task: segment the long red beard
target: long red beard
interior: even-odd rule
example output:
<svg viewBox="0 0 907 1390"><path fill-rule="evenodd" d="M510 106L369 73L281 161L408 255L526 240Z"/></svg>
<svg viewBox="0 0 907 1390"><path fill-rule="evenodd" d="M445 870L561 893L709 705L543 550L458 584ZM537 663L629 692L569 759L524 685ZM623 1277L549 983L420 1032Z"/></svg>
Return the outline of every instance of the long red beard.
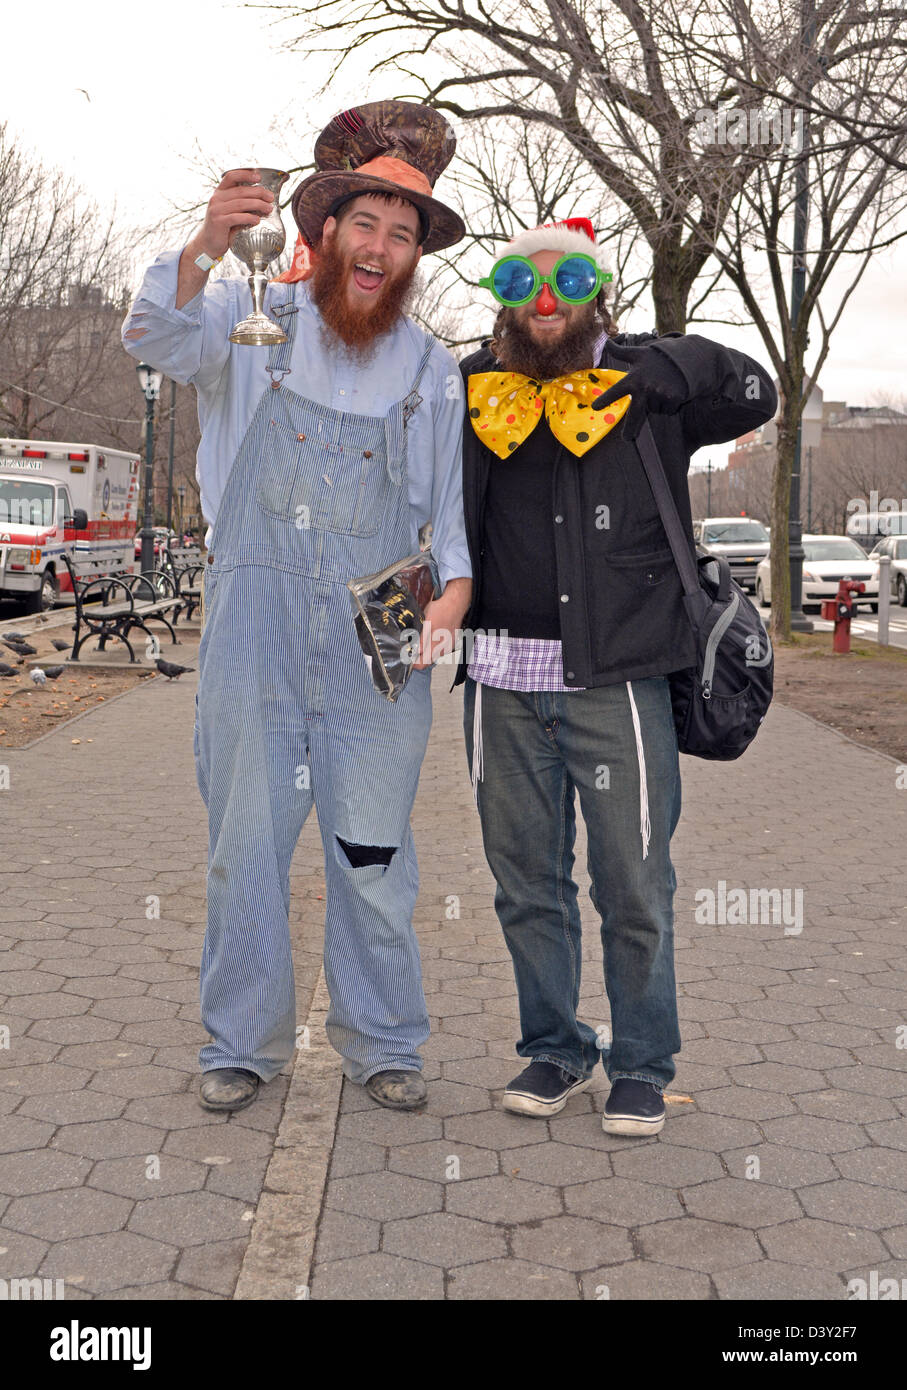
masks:
<svg viewBox="0 0 907 1390"><path fill-rule="evenodd" d="M318 248L311 280L312 297L329 331L357 354L365 355L379 337L389 331L406 310L412 292L418 261L414 262L410 269L386 280L376 294L370 308L351 308L347 299L346 289L355 258L341 251L333 241Z"/></svg>

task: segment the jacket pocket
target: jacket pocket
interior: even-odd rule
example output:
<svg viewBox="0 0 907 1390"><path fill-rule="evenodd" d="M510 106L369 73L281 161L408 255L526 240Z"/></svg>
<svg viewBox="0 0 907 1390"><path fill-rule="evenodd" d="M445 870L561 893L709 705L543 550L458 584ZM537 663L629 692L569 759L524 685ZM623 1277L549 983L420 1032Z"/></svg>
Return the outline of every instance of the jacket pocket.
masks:
<svg viewBox="0 0 907 1390"><path fill-rule="evenodd" d="M608 556L607 564L626 573L626 579L643 587L651 587L664 581L674 563L672 551L668 548L640 553L619 552Z"/></svg>
<svg viewBox="0 0 907 1390"><path fill-rule="evenodd" d="M649 551L611 555L592 569L586 584L589 619L589 639L593 672L637 670L651 667L677 650L680 637L688 631L689 625L683 606L680 581L670 548Z"/></svg>

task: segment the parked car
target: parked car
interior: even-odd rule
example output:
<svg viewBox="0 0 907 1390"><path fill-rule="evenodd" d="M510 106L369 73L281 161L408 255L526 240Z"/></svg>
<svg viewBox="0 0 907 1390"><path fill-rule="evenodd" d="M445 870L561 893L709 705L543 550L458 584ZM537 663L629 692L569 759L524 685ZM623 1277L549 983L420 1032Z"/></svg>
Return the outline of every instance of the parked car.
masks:
<svg viewBox="0 0 907 1390"><path fill-rule="evenodd" d="M878 610L879 570L877 561L871 560L857 543L845 536L827 535L803 535L802 540L804 552L801 605L802 609L819 608L822 600L836 596L840 579L847 578L865 582L865 594L855 596L856 607L867 606L874 612ZM771 603L770 555L766 557L757 567L756 582L756 595L759 602L767 605Z"/></svg>
<svg viewBox="0 0 907 1390"><path fill-rule="evenodd" d="M707 552L724 556L729 564L732 576L741 587L751 592L755 589L757 567L769 549L769 534L767 528L757 519L744 516L729 517L712 517L693 521L694 540Z"/></svg>
<svg viewBox="0 0 907 1390"><path fill-rule="evenodd" d="M162 542L172 547L179 544L177 533L164 527L153 527L152 532L154 539L154 553L156 560L160 555ZM141 559L141 547L142 537L140 531L135 536L135 559Z"/></svg>
<svg viewBox="0 0 907 1390"><path fill-rule="evenodd" d="M872 511L868 512L856 511L848 518L845 529L847 536L858 542L866 553L871 553L882 538L907 535L907 511Z"/></svg>
<svg viewBox="0 0 907 1390"><path fill-rule="evenodd" d="M890 558L890 576L892 596L896 596L900 605L907 608L907 536L892 535L879 542L871 553L869 558L877 564L876 578L878 582L878 562L881 556L887 554Z"/></svg>

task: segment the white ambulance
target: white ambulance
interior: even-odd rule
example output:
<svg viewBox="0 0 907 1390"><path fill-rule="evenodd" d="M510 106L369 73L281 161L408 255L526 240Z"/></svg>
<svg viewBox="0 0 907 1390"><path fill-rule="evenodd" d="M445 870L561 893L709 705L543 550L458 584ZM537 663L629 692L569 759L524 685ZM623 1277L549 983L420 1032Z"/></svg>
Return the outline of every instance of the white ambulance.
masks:
<svg viewBox="0 0 907 1390"><path fill-rule="evenodd" d="M77 567L80 578L135 571L134 538L136 526L140 460L139 455L92 445L0 438L0 598L19 600L30 613L51 607L61 594L72 590L69 572L61 558L65 551Z"/></svg>

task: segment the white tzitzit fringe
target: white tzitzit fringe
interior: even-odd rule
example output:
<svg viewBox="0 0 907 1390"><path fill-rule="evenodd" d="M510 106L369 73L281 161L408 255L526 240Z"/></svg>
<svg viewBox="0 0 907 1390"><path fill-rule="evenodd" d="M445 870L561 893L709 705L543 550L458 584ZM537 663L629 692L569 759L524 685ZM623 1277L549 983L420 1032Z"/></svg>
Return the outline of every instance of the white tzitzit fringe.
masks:
<svg viewBox="0 0 907 1390"><path fill-rule="evenodd" d="M637 707L633 695L631 682L627 681L627 685L635 734L640 778L640 830L643 846L643 859L647 858L650 831L645 760L641 734L641 730Z"/></svg>
<svg viewBox="0 0 907 1390"><path fill-rule="evenodd" d="M476 682L473 729L473 749L471 775L473 794L477 805L478 798L478 781L483 778L483 751L481 709L482 683Z"/></svg>

